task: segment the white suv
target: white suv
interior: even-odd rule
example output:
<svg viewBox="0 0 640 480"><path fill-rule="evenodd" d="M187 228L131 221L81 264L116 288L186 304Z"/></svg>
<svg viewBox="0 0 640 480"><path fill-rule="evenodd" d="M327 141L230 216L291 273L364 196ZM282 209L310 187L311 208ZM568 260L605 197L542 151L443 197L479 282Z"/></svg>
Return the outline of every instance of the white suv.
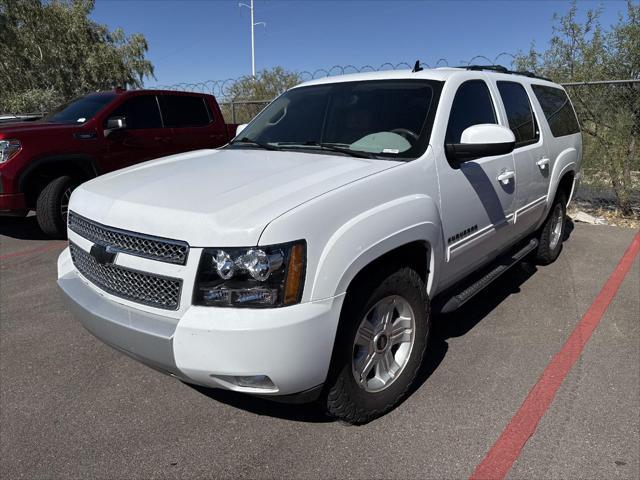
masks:
<svg viewBox="0 0 640 480"><path fill-rule="evenodd" d="M84 326L101 340L150 366L194 384L301 402L319 399L330 414L353 423L363 423L390 410L406 396L426 353L433 311L454 311L509 267L529 254L543 264L554 261L562 248L565 212L579 173L583 145L576 116L564 89L550 81L500 68L470 67L369 73L314 80L291 89L271 103L226 147L171 156L108 174L80 185L71 197L68 228L69 246L58 259L58 283Z"/></svg>

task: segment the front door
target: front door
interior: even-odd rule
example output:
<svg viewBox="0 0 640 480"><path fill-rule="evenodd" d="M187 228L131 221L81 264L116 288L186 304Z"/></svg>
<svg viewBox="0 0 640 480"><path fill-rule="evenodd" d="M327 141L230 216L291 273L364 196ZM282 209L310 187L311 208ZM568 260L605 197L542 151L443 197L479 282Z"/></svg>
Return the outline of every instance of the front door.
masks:
<svg viewBox="0 0 640 480"><path fill-rule="evenodd" d="M127 99L111 113L107 117L124 117L126 122L126 128L113 131L107 138L108 151L107 155L109 169L114 170L126 167L143 161L157 158L168 155L173 152L171 129L163 127L158 103L155 95L143 94Z"/></svg>
<svg viewBox="0 0 640 480"><path fill-rule="evenodd" d="M442 107L446 112L450 101L451 107L444 142L438 146L437 164L441 195L441 209L444 235L446 264L443 273L444 286L452 283L497 255L508 244L513 233L513 215L516 195L514 158L512 154L487 157L460 163L447 159L444 150L444 143L459 143L463 130L475 124L498 124L494 101L485 80L466 80L458 86L452 101L444 94Z"/></svg>

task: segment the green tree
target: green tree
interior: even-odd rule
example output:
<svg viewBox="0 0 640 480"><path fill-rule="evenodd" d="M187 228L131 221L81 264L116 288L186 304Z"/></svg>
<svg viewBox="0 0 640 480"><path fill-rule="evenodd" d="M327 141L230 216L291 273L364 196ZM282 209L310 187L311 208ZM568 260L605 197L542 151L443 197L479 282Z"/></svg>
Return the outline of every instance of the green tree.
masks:
<svg viewBox="0 0 640 480"><path fill-rule="evenodd" d="M94 7L94 0L0 0L0 111L14 112L21 111L46 111L64 101L91 91L109 89L115 86L141 87L145 77L153 77L153 66L145 57L148 46L144 36L140 34L127 35L120 29L111 31L105 26L92 21L89 17Z"/></svg>
<svg viewBox="0 0 640 480"><path fill-rule="evenodd" d="M559 82L585 82L597 80L624 79L640 79L640 5L628 0L625 14L620 16L617 23L606 30L600 23L601 9L588 10L583 21L579 20L576 0L564 16L556 16L553 34L547 50L539 51L533 45L529 52L516 55L515 64L517 69L530 70ZM604 175L614 192L618 205L625 215L633 215L633 207L639 194L636 181L631 172L640 170L638 138L640 134L640 91L638 84L627 83L619 85L591 85L568 87L568 91L578 114L584 136L584 164L587 181L596 181Z"/></svg>
<svg viewBox="0 0 640 480"><path fill-rule="evenodd" d="M226 97L230 99L257 100L270 100L276 97L295 85L299 84L301 80L298 73L286 71L283 67L278 66L270 70L266 69L258 72L255 78L250 76L244 77L234 82L227 90Z"/></svg>
<svg viewBox="0 0 640 480"><path fill-rule="evenodd" d="M279 66L269 70L265 69L257 73L256 77L243 77L232 82L224 88L224 100L236 103L234 107L235 116L229 103L223 103L222 108L225 117L230 121L234 120L239 123L247 122L255 116L267 103L287 90L301 82L299 73L287 71ZM243 101L260 101L255 104L244 104Z"/></svg>

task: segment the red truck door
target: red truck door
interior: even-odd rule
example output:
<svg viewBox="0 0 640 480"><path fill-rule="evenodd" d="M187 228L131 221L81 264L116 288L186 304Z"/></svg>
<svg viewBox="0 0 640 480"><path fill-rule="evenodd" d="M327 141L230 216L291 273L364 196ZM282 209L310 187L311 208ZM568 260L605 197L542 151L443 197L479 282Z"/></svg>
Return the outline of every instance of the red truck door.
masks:
<svg viewBox="0 0 640 480"><path fill-rule="evenodd" d="M204 96L183 94L184 95L167 93L159 95L161 109L165 126L172 127L174 146L175 152L183 152L193 150L219 147L227 143L228 135L224 121L217 111L212 111Z"/></svg>
<svg viewBox="0 0 640 480"><path fill-rule="evenodd" d="M133 164L171 154L174 150L171 128L163 128L158 102L155 95L149 94L143 94L134 96L126 100L109 114L107 118L124 117L126 122L126 128L111 132L105 139L107 146L107 162L110 170L120 169Z"/></svg>

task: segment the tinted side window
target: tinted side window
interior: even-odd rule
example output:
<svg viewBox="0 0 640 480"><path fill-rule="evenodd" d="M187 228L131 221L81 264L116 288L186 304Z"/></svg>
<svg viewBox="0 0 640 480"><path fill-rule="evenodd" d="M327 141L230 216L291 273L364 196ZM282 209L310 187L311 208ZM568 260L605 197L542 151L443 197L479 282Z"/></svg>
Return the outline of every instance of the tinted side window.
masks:
<svg viewBox="0 0 640 480"><path fill-rule="evenodd" d="M461 136L464 130L469 127L478 124L497 124L494 108L488 88L485 82L481 80L472 80L464 83L458 88L452 106L446 136L446 143L460 143Z"/></svg>
<svg viewBox="0 0 640 480"><path fill-rule="evenodd" d="M507 82L499 81L497 84L507 115L509 126L516 138L516 147L534 143L538 140L539 134L536 122L527 93L521 84L514 82Z"/></svg>
<svg viewBox="0 0 640 480"><path fill-rule="evenodd" d="M557 88L539 85L532 85L532 88L541 106L554 137L558 137L578 133L580 132L579 124L574 111L565 92Z"/></svg>
<svg viewBox="0 0 640 480"><path fill-rule="evenodd" d="M128 129L143 129L162 128L162 123L160 114L155 96L151 95L140 95L127 100L110 114L110 117L121 116L125 116Z"/></svg>
<svg viewBox="0 0 640 480"><path fill-rule="evenodd" d="M165 126L172 127L188 127L203 126L209 124L211 120L210 114L203 97L194 96L170 95L162 95L162 110Z"/></svg>

